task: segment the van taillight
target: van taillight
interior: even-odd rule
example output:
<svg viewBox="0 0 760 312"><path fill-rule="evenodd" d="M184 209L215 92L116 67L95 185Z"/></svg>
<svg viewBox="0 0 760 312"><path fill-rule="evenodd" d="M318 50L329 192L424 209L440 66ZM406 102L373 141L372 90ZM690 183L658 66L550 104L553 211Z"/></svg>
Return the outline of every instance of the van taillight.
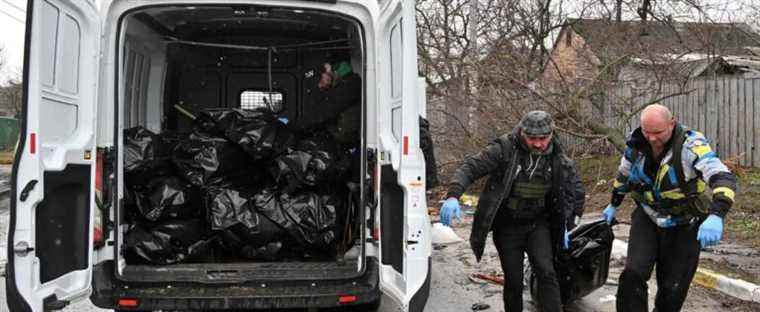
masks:
<svg viewBox="0 0 760 312"><path fill-rule="evenodd" d="M343 304L355 302L358 300L357 296L351 295L342 295L344 296L340 296L338 300L339 304Z"/></svg>
<svg viewBox="0 0 760 312"><path fill-rule="evenodd" d="M93 228L93 244L94 248L98 248L104 246L104 239L102 223L103 188L103 175L104 155L103 151L99 149L96 155L95 191L96 203Z"/></svg>
<svg viewBox="0 0 760 312"><path fill-rule="evenodd" d="M139 301L137 299L131 298L120 298L118 301L118 307L121 308L135 308L139 305Z"/></svg>
<svg viewBox="0 0 760 312"><path fill-rule="evenodd" d="M376 226L378 225L372 225L374 226L371 233L372 233L372 238L375 242L379 241L380 232L378 227Z"/></svg>

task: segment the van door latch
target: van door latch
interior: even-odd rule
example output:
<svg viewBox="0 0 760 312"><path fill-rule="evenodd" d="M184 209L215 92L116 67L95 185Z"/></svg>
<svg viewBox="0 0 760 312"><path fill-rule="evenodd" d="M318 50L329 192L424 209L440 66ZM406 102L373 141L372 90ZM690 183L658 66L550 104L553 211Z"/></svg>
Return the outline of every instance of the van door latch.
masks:
<svg viewBox="0 0 760 312"><path fill-rule="evenodd" d="M25 241L21 241L15 245L13 249L15 254L21 257L25 257L29 252L34 250L34 248L29 247L29 244Z"/></svg>
<svg viewBox="0 0 760 312"><path fill-rule="evenodd" d="M38 182L38 180L30 180L22 190L20 194L19 200L23 202L24 201L26 200L29 194L34 188Z"/></svg>

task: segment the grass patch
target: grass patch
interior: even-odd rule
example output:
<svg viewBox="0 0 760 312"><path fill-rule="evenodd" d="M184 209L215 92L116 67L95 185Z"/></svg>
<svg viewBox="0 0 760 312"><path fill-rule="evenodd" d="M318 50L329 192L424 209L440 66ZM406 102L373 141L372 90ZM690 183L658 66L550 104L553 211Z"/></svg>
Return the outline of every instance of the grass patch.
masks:
<svg viewBox="0 0 760 312"><path fill-rule="evenodd" d="M612 185L615 177L617 176L617 170L620 160L620 156L616 155L608 156L602 155L600 156L592 156L575 159L582 181L586 189L586 197L585 212L589 212L600 211L609 204L611 196Z"/></svg>
<svg viewBox="0 0 760 312"><path fill-rule="evenodd" d="M576 163L579 169L583 182L587 187L599 184L599 182L608 182L611 186L611 180L614 179L617 173L617 169L620 162L620 155L614 155L612 156L594 156L576 159Z"/></svg>
<svg viewBox="0 0 760 312"><path fill-rule="evenodd" d="M760 232L760 201L760 168L744 168L742 175L738 177L738 191L735 198L735 202L726 220L727 233L730 237L756 248L760 248L760 236L756 234Z"/></svg>
<svg viewBox="0 0 760 312"><path fill-rule="evenodd" d="M756 234L760 232L760 220L756 214L748 214L741 211L734 211L729 214L726 223L726 232L728 238L737 240L754 248L760 248L760 237Z"/></svg>
<svg viewBox="0 0 760 312"><path fill-rule="evenodd" d="M731 223L732 227L737 230L746 233L755 233L760 232L760 221L747 218L743 219L738 219Z"/></svg>

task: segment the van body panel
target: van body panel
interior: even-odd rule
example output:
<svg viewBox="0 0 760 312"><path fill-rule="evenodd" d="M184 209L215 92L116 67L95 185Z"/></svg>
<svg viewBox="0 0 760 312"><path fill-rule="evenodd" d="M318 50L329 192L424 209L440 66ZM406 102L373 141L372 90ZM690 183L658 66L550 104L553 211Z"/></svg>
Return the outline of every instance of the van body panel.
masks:
<svg viewBox="0 0 760 312"><path fill-rule="evenodd" d="M421 109L417 102L420 98L417 71L415 8L414 1L391 1L383 3L379 25L378 76L381 82L378 86L378 132L381 155L380 160L381 174L386 175L392 170L391 177L381 177L381 198L387 198L380 204L381 220L393 221L402 215L399 226L382 226L381 229L394 231L394 233L381 233L381 237L389 234L395 237L387 249L383 244L386 240L381 239L380 247L381 259L388 260L381 263L380 273L381 289L401 305L404 311L409 310L413 296L424 287L430 287L426 282L431 252L430 227L425 190L424 158L419 147L419 131L418 120ZM396 259L402 259L399 264Z"/></svg>

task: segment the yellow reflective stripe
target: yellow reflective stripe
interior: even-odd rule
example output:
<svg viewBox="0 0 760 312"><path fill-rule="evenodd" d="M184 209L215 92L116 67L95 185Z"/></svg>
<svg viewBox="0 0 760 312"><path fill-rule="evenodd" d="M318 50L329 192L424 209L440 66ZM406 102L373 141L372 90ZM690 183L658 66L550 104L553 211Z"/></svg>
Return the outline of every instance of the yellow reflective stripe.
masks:
<svg viewBox="0 0 760 312"><path fill-rule="evenodd" d="M618 179L614 180L613 184L613 188L618 188L624 185L624 184L619 181L617 180Z"/></svg>
<svg viewBox="0 0 760 312"><path fill-rule="evenodd" d="M667 173L670 168L670 166L666 164L664 165L662 165L659 169L656 180L656 185L660 186L663 178Z"/></svg>
<svg viewBox="0 0 760 312"><path fill-rule="evenodd" d="M713 194L721 193L733 201L734 201L735 193L734 191L727 187L718 187L713 190Z"/></svg>
<svg viewBox="0 0 760 312"><path fill-rule="evenodd" d="M661 193L662 198L675 200L682 199L686 197L680 190L681 189L675 189L673 190L672 190Z"/></svg>
<svg viewBox="0 0 760 312"><path fill-rule="evenodd" d="M697 191L698 193L702 193L704 192L706 187L706 183L702 180L700 178L697 182Z"/></svg>
<svg viewBox="0 0 760 312"><path fill-rule="evenodd" d="M650 191L644 192L645 198L647 201L647 202L652 203L654 202L654 198L652 192Z"/></svg>
<svg viewBox="0 0 760 312"><path fill-rule="evenodd" d="M706 154L712 151L709 145L703 144L705 145L699 145L691 147L691 150L700 158L704 156Z"/></svg>

